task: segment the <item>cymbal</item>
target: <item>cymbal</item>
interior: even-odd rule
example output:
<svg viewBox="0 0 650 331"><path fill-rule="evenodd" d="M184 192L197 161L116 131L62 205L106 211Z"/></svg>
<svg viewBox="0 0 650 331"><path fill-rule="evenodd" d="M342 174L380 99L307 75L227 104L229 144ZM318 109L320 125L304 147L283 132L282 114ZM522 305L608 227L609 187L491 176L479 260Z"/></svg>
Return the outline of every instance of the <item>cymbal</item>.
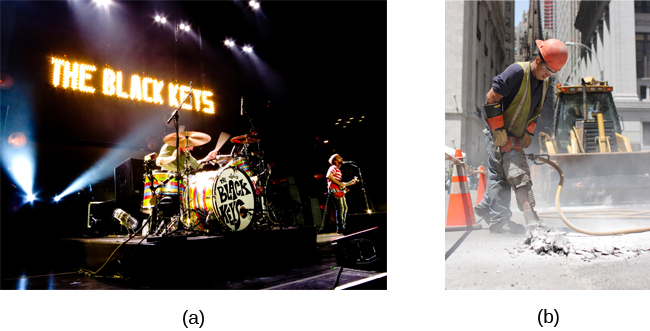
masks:
<svg viewBox="0 0 650 331"><path fill-rule="evenodd" d="M195 146L199 146L203 145L207 143L211 140L210 136L204 133L198 132L189 131L185 132L179 132L179 143L181 147L188 146L192 147ZM163 141L167 144L172 146L176 146L176 133L172 133L164 137Z"/></svg>
<svg viewBox="0 0 650 331"><path fill-rule="evenodd" d="M237 144L248 144L260 141L261 139L256 135L249 135L245 134L245 135L238 136L231 138L230 142Z"/></svg>

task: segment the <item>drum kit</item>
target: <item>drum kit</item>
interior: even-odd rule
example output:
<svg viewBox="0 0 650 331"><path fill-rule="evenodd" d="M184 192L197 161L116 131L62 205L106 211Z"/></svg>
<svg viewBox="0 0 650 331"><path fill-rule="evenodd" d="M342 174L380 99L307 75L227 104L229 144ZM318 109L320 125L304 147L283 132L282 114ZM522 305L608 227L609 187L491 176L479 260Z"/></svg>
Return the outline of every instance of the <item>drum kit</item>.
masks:
<svg viewBox="0 0 650 331"><path fill-rule="evenodd" d="M144 192L141 207L142 212L150 215L150 230L153 236L164 236L182 230L207 234L215 234L248 230L266 229L278 225L273 208L266 195L267 184L272 170L264 161L264 153L260 150L252 151L252 144L257 143L262 139L256 134L246 134L229 139L235 146L230 154L216 156L204 161L218 167L218 169L206 171L192 170L188 161L178 172L155 171L155 152L145 158ZM186 161L190 157L188 148L204 145L210 141L211 137L205 133L188 131L166 135L163 140L167 145L186 147L180 151L185 153ZM216 151L226 142L230 135L222 133L217 144Z"/></svg>

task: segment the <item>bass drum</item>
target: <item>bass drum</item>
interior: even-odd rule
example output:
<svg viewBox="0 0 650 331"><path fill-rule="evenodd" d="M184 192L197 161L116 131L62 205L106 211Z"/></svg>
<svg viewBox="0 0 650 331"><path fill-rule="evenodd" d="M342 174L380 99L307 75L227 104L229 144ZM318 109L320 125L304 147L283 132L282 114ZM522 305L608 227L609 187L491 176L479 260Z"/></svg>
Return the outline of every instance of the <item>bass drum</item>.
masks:
<svg viewBox="0 0 650 331"><path fill-rule="evenodd" d="M164 186L160 186L162 182L168 179L172 174L166 171L160 171L154 170L152 173L154 182L153 186L158 187L157 194L163 196L161 197L169 196L173 197L179 195L178 192L179 183L176 178L169 180ZM156 204L157 198L153 194L151 187L151 181L149 176L145 176L144 184L143 199L141 205L141 212L145 214L151 214L152 207ZM181 183L181 201L184 194L185 188L184 184Z"/></svg>
<svg viewBox="0 0 650 331"><path fill-rule="evenodd" d="M185 206L188 214L184 223L189 228L209 232L223 231L228 232L242 231L248 229L252 222L257 205L255 197L255 189L251 180L246 173L236 168L229 167L214 171L200 172L190 179L188 187L185 192Z"/></svg>

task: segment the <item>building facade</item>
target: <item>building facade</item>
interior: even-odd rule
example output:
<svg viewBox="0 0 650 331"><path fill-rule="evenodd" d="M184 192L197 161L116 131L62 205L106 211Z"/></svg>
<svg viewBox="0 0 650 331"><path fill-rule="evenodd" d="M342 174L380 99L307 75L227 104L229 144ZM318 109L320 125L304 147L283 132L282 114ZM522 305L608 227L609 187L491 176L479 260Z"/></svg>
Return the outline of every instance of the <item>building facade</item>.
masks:
<svg viewBox="0 0 650 331"><path fill-rule="evenodd" d="M540 0L541 16L541 21L543 32L545 36L545 39L556 38L555 30L556 30L556 0Z"/></svg>
<svg viewBox="0 0 650 331"><path fill-rule="evenodd" d="M524 61L522 54L522 47L523 41L527 34L526 35L528 24L528 20L527 11L523 11L522 16L522 21L516 26L515 31L515 59L514 57L515 62L519 62Z"/></svg>
<svg viewBox="0 0 650 331"><path fill-rule="evenodd" d="M514 62L514 1L445 1L445 145L455 149L460 149L466 153L466 163L476 166L485 161L485 139L482 107L485 102L485 96L491 87L493 77L497 75Z"/></svg>
<svg viewBox="0 0 650 331"><path fill-rule="evenodd" d="M650 72L647 59L650 39L650 1L583 1L573 0L557 2L557 38L565 42L581 43L585 46L567 44L569 55L567 63L563 69L557 76L557 81L563 84L579 84L582 77L592 76L599 80L604 80L614 87L613 94L617 111L623 117L624 135L629 138L634 150L650 150L650 103L648 99L650 83Z"/></svg>

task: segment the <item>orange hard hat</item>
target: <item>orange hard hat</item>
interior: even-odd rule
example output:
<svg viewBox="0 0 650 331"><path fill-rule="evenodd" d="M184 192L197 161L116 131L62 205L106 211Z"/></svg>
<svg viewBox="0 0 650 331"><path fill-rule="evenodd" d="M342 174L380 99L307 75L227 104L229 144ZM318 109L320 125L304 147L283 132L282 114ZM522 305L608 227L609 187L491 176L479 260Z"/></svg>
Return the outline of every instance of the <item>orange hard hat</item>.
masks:
<svg viewBox="0 0 650 331"><path fill-rule="evenodd" d="M556 39L549 39L544 41L540 40L536 40L537 46L541 54L545 61L553 70L558 71L563 67L567 60L568 54L566 46L560 41Z"/></svg>

